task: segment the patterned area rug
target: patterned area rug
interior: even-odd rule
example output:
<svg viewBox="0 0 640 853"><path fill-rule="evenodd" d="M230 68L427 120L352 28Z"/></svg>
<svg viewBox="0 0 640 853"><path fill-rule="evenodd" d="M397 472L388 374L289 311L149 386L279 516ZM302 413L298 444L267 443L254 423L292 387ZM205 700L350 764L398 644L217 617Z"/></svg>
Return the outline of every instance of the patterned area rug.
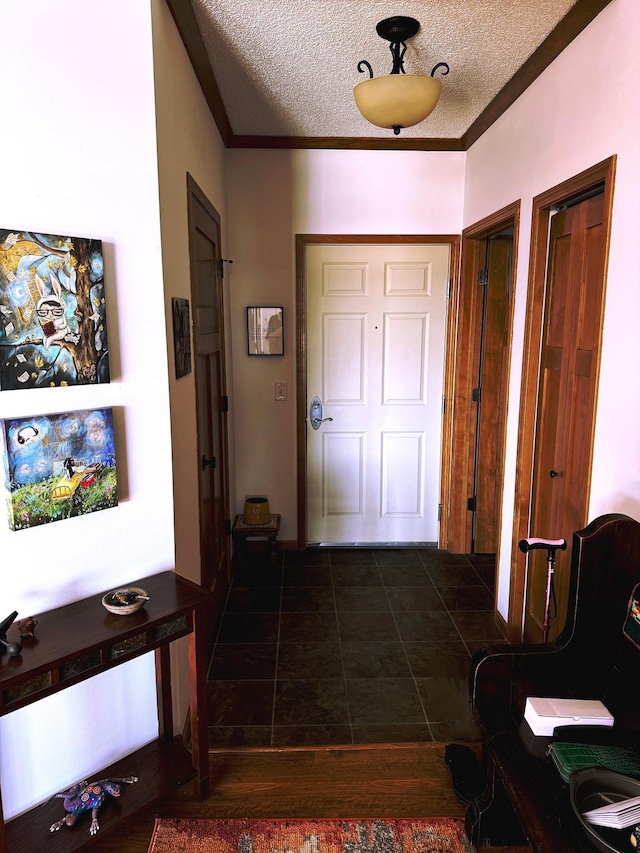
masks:
<svg viewBox="0 0 640 853"><path fill-rule="evenodd" d="M466 837L462 821L449 818L421 819L348 820L344 819L320 820L273 820L255 819L221 820L157 819L148 853L473 853L473 848Z"/></svg>

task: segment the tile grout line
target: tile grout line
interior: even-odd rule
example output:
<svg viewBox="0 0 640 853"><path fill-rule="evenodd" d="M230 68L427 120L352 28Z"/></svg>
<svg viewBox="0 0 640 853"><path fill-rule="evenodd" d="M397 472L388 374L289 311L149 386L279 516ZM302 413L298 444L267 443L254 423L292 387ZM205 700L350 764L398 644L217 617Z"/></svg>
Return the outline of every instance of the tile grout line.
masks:
<svg viewBox="0 0 640 853"><path fill-rule="evenodd" d="M278 627L276 639L276 648L274 674L272 709L271 721L270 744L273 748L275 737L275 727L278 675L278 670L280 650L280 641L282 617L282 607L284 588L284 574L285 570L284 561L284 556L281 556L281 563L280 574L279 597L278 620Z"/></svg>
<svg viewBox="0 0 640 853"><path fill-rule="evenodd" d="M440 587L434 582L429 569L425 566L435 588L441 600L449 618L469 656L469 662L473 656L470 649L452 615L452 611L450 610L440 592ZM466 566L472 568L477 576L477 573L465 556Z"/></svg>
<svg viewBox="0 0 640 853"><path fill-rule="evenodd" d="M341 630L340 629L340 621L338 617L338 610L335 583L334 585L333 569L331 557L331 553L329 550L329 568L336 621L342 671L343 683L347 712L349 730L351 741L351 745L355 744L354 736L351 712L344 659Z"/></svg>
<svg viewBox="0 0 640 853"><path fill-rule="evenodd" d="M405 643L396 618L396 610L392 607L384 577L381 575L383 587L398 634L404 656L407 663L416 694L432 741L434 741L433 731L417 684L415 675L406 650ZM421 558L419 557L423 569L427 571Z"/></svg>
<svg viewBox="0 0 640 853"><path fill-rule="evenodd" d="M215 636L209 645L209 659L207 663L207 668L206 681L208 681L211 667L214 659L223 622L224 616L227 610L228 604L234 584L231 582L226 592L223 604L221 608L221 615L215 632Z"/></svg>

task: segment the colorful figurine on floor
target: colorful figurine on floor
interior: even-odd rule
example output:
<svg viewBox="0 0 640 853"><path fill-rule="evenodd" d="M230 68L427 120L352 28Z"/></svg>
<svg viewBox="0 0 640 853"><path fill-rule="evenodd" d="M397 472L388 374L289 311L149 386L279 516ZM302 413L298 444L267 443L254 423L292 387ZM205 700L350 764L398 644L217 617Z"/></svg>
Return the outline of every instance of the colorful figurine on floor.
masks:
<svg viewBox="0 0 640 853"><path fill-rule="evenodd" d="M116 779L110 778L89 783L85 780L76 784L66 791L55 793L52 798L64 798L64 807L67 813L63 818L51 825L50 832L58 831L63 825L73 826L82 812L90 810L92 819L89 832L93 836L99 831L98 812L107 794L116 797L120 797L120 788L122 783L130 784L139 781L135 775Z"/></svg>

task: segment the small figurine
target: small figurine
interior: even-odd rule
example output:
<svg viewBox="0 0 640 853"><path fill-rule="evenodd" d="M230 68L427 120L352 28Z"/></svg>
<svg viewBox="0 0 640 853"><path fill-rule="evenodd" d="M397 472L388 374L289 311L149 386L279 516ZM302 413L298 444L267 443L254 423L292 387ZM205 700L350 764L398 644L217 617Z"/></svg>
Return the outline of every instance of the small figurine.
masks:
<svg viewBox="0 0 640 853"><path fill-rule="evenodd" d="M34 637L35 628L39 621L33 617L27 617L16 622L16 625L19 631L21 637L25 638L30 637Z"/></svg>
<svg viewBox="0 0 640 853"><path fill-rule="evenodd" d="M0 655L6 649L11 657L16 657L20 655L22 650L22 647L20 643L7 641L7 631L19 613L14 611L0 623Z"/></svg>
<svg viewBox="0 0 640 853"><path fill-rule="evenodd" d="M91 816L90 835L94 835L99 831L98 812L107 794L116 797L120 796L121 783L131 784L138 781L138 777L134 776L119 778L110 778L89 783L85 780L78 783L65 791L54 794L52 798L64 798L64 807L67 813L63 818L51 825L50 832L58 831L64 825L73 826L83 811L91 810Z"/></svg>

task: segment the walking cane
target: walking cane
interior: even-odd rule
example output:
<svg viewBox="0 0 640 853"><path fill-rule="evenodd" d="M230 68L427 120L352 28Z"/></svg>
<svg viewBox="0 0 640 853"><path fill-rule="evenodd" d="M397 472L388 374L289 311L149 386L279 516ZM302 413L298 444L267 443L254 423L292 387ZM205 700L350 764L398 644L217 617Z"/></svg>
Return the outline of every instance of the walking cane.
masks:
<svg viewBox="0 0 640 853"><path fill-rule="evenodd" d="M543 627L543 643L548 643L550 624L550 604L552 595L555 601L554 581L553 581L557 550L566 550L567 544L565 539L552 540L542 538L532 537L524 539L519 542L519 548L525 554L532 550L547 549L547 574L545 596L545 603Z"/></svg>

